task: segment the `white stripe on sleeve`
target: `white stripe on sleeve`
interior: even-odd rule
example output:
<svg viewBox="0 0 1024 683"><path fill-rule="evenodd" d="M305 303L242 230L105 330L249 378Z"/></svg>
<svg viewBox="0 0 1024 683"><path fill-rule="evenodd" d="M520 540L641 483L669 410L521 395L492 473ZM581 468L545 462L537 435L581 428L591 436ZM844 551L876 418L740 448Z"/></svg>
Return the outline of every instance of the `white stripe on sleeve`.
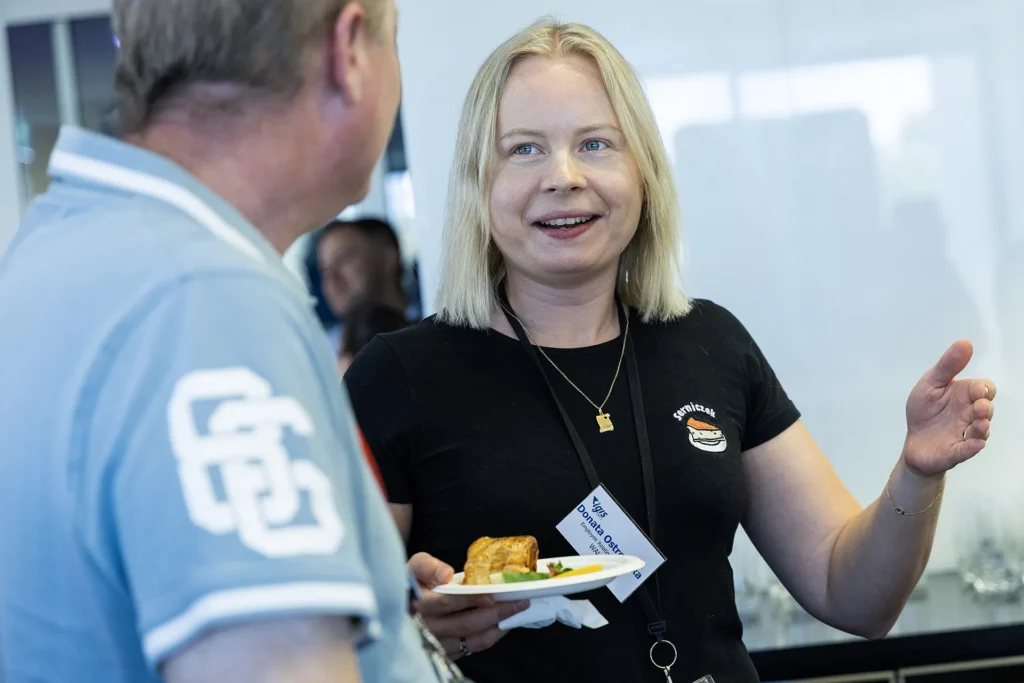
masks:
<svg viewBox="0 0 1024 683"><path fill-rule="evenodd" d="M197 600L176 617L150 630L143 638L143 649L147 660L155 667L167 656L208 628L230 621L271 617L291 613L353 616L363 620L366 635L372 640L380 636L381 628L377 618L377 608L375 596L368 585L353 583L302 582L247 587L210 593Z"/></svg>

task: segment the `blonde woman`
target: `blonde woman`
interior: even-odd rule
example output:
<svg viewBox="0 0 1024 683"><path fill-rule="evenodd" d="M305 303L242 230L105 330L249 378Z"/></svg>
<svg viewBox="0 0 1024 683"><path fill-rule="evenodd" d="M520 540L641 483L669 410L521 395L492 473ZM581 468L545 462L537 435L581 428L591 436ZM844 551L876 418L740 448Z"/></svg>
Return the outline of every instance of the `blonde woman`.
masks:
<svg viewBox="0 0 1024 683"><path fill-rule="evenodd" d="M678 288L679 220L671 170L638 77L605 38L586 26L542 21L503 43L484 63L465 101L453 173L438 315L409 329L378 338L355 360L346 377L357 416L382 470L396 519L414 557L411 567L425 586L436 586L465 561L466 549L477 536L535 535L544 557L578 553L554 527L601 483L668 558L664 565L622 604L606 589L587 595L611 623L595 631L553 627L504 633L496 624L522 606L458 600L427 591L421 605L430 627L471 678L481 683L530 680L664 681L673 641L679 652L671 677L688 682L710 673L721 683L758 680L741 640L729 559L735 531L741 522L780 578L809 612L835 627L868 637L883 636L893 624L927 563L946 471L983 450L988 436L996 387L987 380L955 380L973 353L969 342L956 342L910 392L905 444L893 444L894 468L877 501L863 509L843 486L803 424L764 356L739 321L713 302L688 299Z"/></svg>

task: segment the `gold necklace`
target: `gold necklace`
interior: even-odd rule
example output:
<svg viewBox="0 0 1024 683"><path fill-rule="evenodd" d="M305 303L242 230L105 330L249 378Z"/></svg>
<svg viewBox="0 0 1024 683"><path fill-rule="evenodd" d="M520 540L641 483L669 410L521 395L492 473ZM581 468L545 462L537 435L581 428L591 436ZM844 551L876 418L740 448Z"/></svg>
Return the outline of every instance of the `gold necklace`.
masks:
<svg viewBox="0 0 1024 683"><path fill-rule="evenodd" d="M509 315L518 322L523 329L528 339L555 370L589 403L598 411L596 418L600 433L615 431L609 412L605 412L604 408L611 395L620 373L628 338L629 326L629 315L626 316L622 347L616 370L612 382L604 399L599 406L569 378L533 339L525 325L511 310L511 308L501 305Z"/></svg>

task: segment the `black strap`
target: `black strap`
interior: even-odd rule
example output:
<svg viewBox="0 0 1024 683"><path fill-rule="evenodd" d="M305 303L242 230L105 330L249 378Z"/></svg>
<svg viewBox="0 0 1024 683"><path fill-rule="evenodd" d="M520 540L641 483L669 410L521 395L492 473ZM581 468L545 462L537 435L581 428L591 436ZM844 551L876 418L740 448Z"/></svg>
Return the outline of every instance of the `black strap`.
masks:
<svg viewBox="0 0 1024 683"><path fill-rule="evenodd" d="M653 543L656 537L656 491L652 459L644 409L637 361L632 337L627 337L626 342L626 351L627 373L642 470L650 538ZM645 585L641 585L637 591L648 622L648 632L660 641L668 628ZM652 577L658 598L658 606L662 602L657 573ZM620 311L620 328L624 315L616 296L616 304Z"/></svg>
<svg viewBox="0 0 1024 683"><path fill-rule="evenodd" d="M654 474L636 356L632 338L627 336L625 353L627 375L641 463L650 538L654 543L656 530L656 507ZM561 402L542 363L540 355L513 312L503 282L497 291L505 316L525 350L536 366L547 386L574 446L591 488L596 489L601 483L596 470L587 450L573 423ZM667 629L667 625L646 585L641 585L636 592L647 621L647 631L660 642ZM616 295L616 307L618 312L621 332L625 335L626 311ZM660 602L660 588L656 573L652 578Z"/></svg>

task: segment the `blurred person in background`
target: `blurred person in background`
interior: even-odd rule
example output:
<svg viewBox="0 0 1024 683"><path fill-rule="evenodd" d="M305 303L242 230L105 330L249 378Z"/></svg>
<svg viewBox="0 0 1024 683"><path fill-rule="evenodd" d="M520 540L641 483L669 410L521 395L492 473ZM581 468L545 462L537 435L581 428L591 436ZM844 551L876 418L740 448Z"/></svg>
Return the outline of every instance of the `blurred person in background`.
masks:
<svg viewBox="0 0 1024 683"><path fill-rule="evenodd" d="M449 579L477 538L533 534L544 558L587 554L588 537L573 546L555 527L585 525L573 511L604 484L627 514L602 521L620 541L635 519L668 560L622 603L604 588L587 595L610 623L595 630L554 627L502 631L501 616L467 598L426 591L421 610L440 641L478 683L534 680L693 681L710 673L720 683L756 682L757 675L742 641L729 557L740 523L778 576L808 612L833 627L867 637L881 637L892 627L926 566L935 531L946 472L986 448L996 390L990 380L956 379L973 356L970 342L955 342L913 387L906 402L906 440L891 445L896 462L877 499L863 508L843 485L807 429L765 356L739 320L718 304L687 298L678 286L679 208L669 160L638 76L609 42L588 26L543 21L510 38L483 63L465 100L453 168L436 317L370 342L344 375L359 422L378 462L417 575L428 588ZM871 405L850 418L850 430L871 428Z"/></svg>
<svg viewBox="0 0 1024 683"><path fill-rule="evenodd" d="M373 218L363 218L356 220L335 220L323 228L317 237L315 250L321 293L335 321L326 329L332 345L340 354L346 321L353 307L360 301L367 302L371 301L404 313L407 319L414 320L419 318L418 305L410 305L403 284L403 268L399 240L392 226L385 221Z"/></svg>
<svg viewBox="0 0 1024 683"><path fill-rule="evenodd" d="M343 340L338 362L339 372L342 376L357 354L377 335L403 329L409 325L405 315L400 311L388 306L369 302L355 305L349 310L344 331Z"/></svg>
<svg viewBox="0 0 1024 683"><path fill-rule="evenodd" d="M114 0L112 17L120 43L116 76L124 141L66 128L50 161L51 189L31 207L0 268L0 349L7 389L0 394L0 430L5 441L0 466L0 640L5 683L103 681L338 683L436 680L425 637L409 615L409 580L402 543L369 468L337 377L336 362L303 287L283 266L281 255L295 240L363 198L396 116L400 93L394 0ZM52 332L57 324L77 330L73 347L58 342Z"/></svg>

